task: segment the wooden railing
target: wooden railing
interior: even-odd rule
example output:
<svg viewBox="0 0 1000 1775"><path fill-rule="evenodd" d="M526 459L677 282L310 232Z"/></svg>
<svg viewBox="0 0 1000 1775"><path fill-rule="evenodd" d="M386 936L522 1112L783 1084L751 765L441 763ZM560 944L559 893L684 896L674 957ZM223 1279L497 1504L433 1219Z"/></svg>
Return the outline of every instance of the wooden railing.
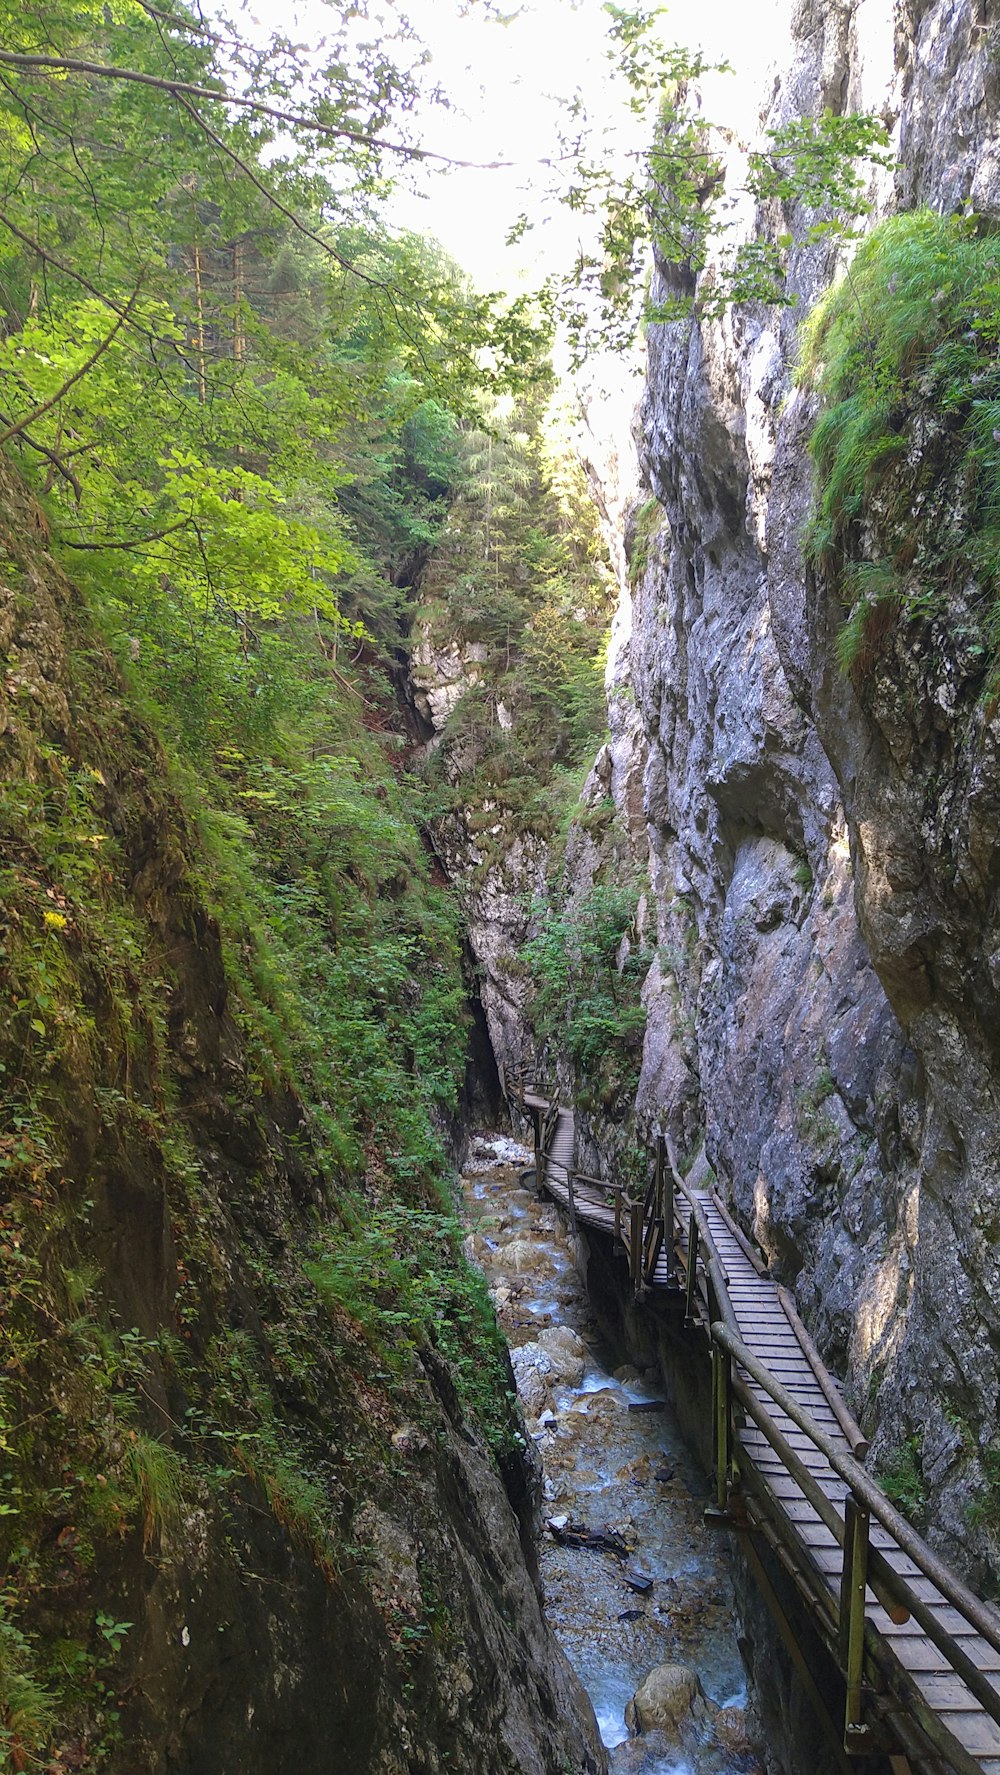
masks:
<svg viewBox="0 0 1000 1775"><path fill-rule="evenodd" d="M865 1751L870 1726L864 1717L866 1660L902 1700L928 1742L959 1775L982 1775L980 1764L951 1733L866 1618L865 1595L869 1588L897 1624L913 1618L989 1717L1000 1726L1000 1693L906 1576L895 1570L883 1551L870 1543L869 1528L873 1518L890 1534L899 1548L993 1651L1000 1653L1000 1622L995 1612L971 1591L938 1558L854 1457L833 1440L742 1340L728 1290L728 1280L701 1205L691 1197L687 1252L687 1297L689 1317L699 1267L707 1297L713 1353L713 1449L716 1511L728 1515L734 1478L747 1479L752 1486L767 1489L750 1456L740 1457L738 1431L749 1416L844 1553L839 1595L834 1594L818 1569L807 1590L814 1614L819 1616L846 1680L844 1740L847 1750ZM753 1381L813 1444L848 1489L843 1516L744 1376ZM769 1524L797 1553L795 1569L801 1579L803 1548L792 1522L775 1509ZM848 1412L849 1428L864 1442ZM906 1730L894 1713L893 1728Z"/></svg>
<svg viewBox="0 0 1000 1775"><path fill-rule="evenodd" d="M525 1063L512 1067L506 1067L502 1061L498 1066L499 1079L502 1095L510 1101L517 1101L523 1113L525 1094L528 1086L534 1082L534 1069Z"/></svg>
<svg viewBox="0 0 1000 1775"><path fill-rule="evenodd" d="M945 1661L942 1679L954 1684L955 1701L939 1703L942 1713L978 1706L1000 1728L1000 1691L937 1611L945 1603L991 1653L1000 1656L1000 1617L946 1568L859 1463L868 1445L784 1289L775 1285L774 1296L845 1441L830 1435L744 1341L730 1295L729 1279L705 1211L706 1201L758 1277L768 1277L767 1266L714 1191L694 1192L680 1175L669 1139L657 1139L651 1180L641 1195L559 1163L556 1178L550 1149L560 1113L526 1067L500 1074L506 1096L531 1113L536 1139L536 1177L567 1201L572 1222L582 1219L613 1233L616 1250L627 1253L636 1297L652 1296L653 1284L684 1303L685 1320L703 1324L711 1339L714 1514L734 1527L747 1526L746 1510L788 1570L844 1675L846 1690L840 1754L845 1771L849 1757L881 1749L873 1724L883 1723L894 1744L923 1766L938 1757L957 1775L982 1775L982 1764L954 1735L891 1649L891 1631L880 1634L866 1615L868 1591L897 1626L911 1619ZM749 1422L757 1429L841 1553L838 1584L814 1557L801 1522L793 1521L741 1438ZM774 1413L774 1406L819 1453L838 1482L831 1497ZM818 1709L829 1719L827 1705L787 1621L787 1646ZM873 1519L918 1572L916 1578L899 1571L869 1533ZM778 1616L782 1608L752 1541L747 1539L747 1557ZM933 1602L917 1587L926 1580L934 1590Z"/></svg>

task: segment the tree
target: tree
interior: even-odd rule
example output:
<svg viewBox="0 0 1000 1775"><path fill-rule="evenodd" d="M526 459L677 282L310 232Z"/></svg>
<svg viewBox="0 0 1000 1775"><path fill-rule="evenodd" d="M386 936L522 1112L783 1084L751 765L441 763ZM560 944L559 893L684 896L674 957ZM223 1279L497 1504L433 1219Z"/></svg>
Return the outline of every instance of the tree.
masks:
<svg viewBox="0 0 1000 1775"><path fill-rule="evenodd" d="M796 300L786 287L787 258L792 247L830 235L847 238L870 207L867 190L871 167L890 164L885 126L875 116L855 114L806 117L766 132L766 147L749 154L746 190L758 205L755 235L718 254L711 278L697 281L708 265L710 247L728 232L721 203L726 193L721 148L725 135L702 112L698 83L705 74L733 71L683 47L664 45L657 34L662 8L621 8L609 2L609 56L627 85L632 112L646 120L648 148L629 157L625 171L576 97L567 108L561 159L571 170L553 184L553 197L592 221L591 240L564 275L553 280L549 298L567 326L577 365L595 348L628 349L643 322L716 316L733 303L748 301L789 304ZM671 296L655 303L649 298L646 273L650 251L675 273ZM523 216L515 233L529 226Z"/></svg>
<svg viewBox="0 0 1000 1775"><path fill-rule="evenodd" d="M209 28L191 9L124 0L112 12L95 0L35 0L25 9L0 0L0 124L6 149L0 183L0 433L48 499L55 543L120 611L130 647L166 662L228 650L217 676L244 685L263 657L266 627L296 609L357 630L407 557L434 536L433 502L412 477L393 506L393 476L434 406L462 411L483 387L518 386L533 368L544 333L522 300L504 308L471 292L455 266L416 239L388 237L377 220L388 160L420 155L405 133L423 86L419 47L402 24L392 41L362 43L349 8L331 13L335 33L316 66L278 34L253 48L224 17ZM350 618L340 615L340 587L351 583Z"/></svg>

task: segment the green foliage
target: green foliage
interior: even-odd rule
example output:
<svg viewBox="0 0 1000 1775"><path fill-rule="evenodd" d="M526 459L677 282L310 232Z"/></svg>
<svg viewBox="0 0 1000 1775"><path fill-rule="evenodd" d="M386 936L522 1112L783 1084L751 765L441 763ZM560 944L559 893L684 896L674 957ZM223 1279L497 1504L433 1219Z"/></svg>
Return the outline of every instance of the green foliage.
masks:
<svg viewBox="0 0 1000 1775"><path fill-rule="evenodd" d="M36 697L14 693L3 740L0 970L7 1014L0 1051L0 1471L0 1550L17 1655L8 1657L7 1724L25 1744L60 1725L82 1734L98 1769L114 1726L101 1664L118 1646L127 1611L102 1595L105 1622L72 1623L83 1650L65 1659L52 1645L50 1601L66 1558L79 1562L79 1596L125 1558L164 1557L187 1526L182 1503L224 1512L268 1507L331 1582L344 1563L345 1463L361 1452L330 1454L333 1338L297 1259L347 1185L425 1215L424 1248L450 1189L442 1138L465 1069L464 1001L457 910L431 876L386 724L381 686L336 657L337 629L294 607L236 625L228 608L175 603L155 583L126 611L125 583L91 577L86 600L128 676L127 692L77 595L33 590L23 605L77 708L71 756ZM122 1327L101 1283L107 1255L106 1189L159 1195L177 1272L155 1336ZM437 1335L498 1449L513 1435L497 1346L489 1364L489 1302L461 1277L434 1295L447 1326ZM194 1138L176 1084L184 1044L220 1041L225 1045L208 1112L236 1166ZM378 1385L412 1417L420 1376L384 1364ZM258 1319L254 1339L226 1331L233 1275ZM344 1415L374 1474L386 1457L345 1405ZM205 984L183 977L195 953L211 973ZM170 1030L179 989L191 1011ZM139 711L153 723L168 756L161 754ZM217 969L215 910L226 970ZM345 1362L342 1389L362 1384ZM257 595L250 561L244 595ZM56 1539L68 1521L70 1553Z"/></svg>
<svg viewBox="0 0 1000 1775"><path fill-rule="evenodd" d="M554 832L566 787L599 744L607 724L602 669L615 591L591 500L562 418L547 406L545 388L537 398L486 410L481 428L464 427L460 438L455 501L422 583L424 602L419 639L433 646L465 648L470 661L469 688L452 712L429 765L430 813L439 816L482 807L481 830L474 835L489 862L492 831L517 822L545 835Z"/></svg>
<svg viewBox="0 0 1000 1775"><path fill-rule="evenodd" d="M717 255L711 273L696 290L695 279L709 264L713 242L724 239L726 230L724 172L713 144L717 132L702 111L697 81L706 73L730 71L727 64L710 64L699 54L660 42L657 25L663 10L609 6L609 59L625 81L634 113L647 119L652 144L646 156L630 157L624 174L597 144L574 102L565 145L573 144L572 173L560 195L567 207L599 217L593 246L585 246L554 294L579 362L596 342L624 350L633 342L640 322L717 315L734 302L788 303L784 272L790 249L830 235L847 237L870 207L867 191L872 166L888 164L886 127L874 115L822 113L767 131L767 149L750 154L746 190L760 204L761 231L747 242ZM671 274L669 294L654 303L647 299L644 274L649 247ZM773 213L779 204L785 213L776 225Z"/></svg>
<svg viewBox="0 0 1000 1775"><path fill-rule="evenodd" d="M877 227L859 248L847 275L814 310L804 330L801 376L818 389L824 404L810 443L818 475L815 505L807 537L808 550L821 569L838 577L848 614L838 642L839 661L847 669L867 670L881 639L897 619L947 615L951 597L973 576L986 595L978 633L967 637L971 652L985 658L1000 636L1000 366L996 317L1000 280L1000 244L993 235L976 236L974 222L921 210L891 218Z"/></svg>
<svg viewBox="0 0 1000 1775"><path fill-rule="evenodd" d="M125 1443L124 1463L131 1487L139 1499L142 1516L143 1545L148 1548L154 1541L176 1518L181 1503L183 1466L179 1457L168 1444L141 1431L132 1429L128 1432ZM109 1629L101 1627L105 1638L109 1638Z"/></svg>
<svg viewBox="0 0 1000 1775"><path fill-rule="evenodd" d="M985 1530L995 1535L1000 1529L1000 1445L992 1443L979 1451L979 1460L984 1482L979 1493L968 1506L967 1519L971 1527Z"/></svg>
<svg viewBox="0 0 1000 1775"><path fill-rule="evenodd" d="M814 240L830 233L840 235L850 231L849 224L870 212L862 168L876 165L890 168L894 163L885 151L887 139L884 124L870 115L851 113L840 115L827 111L819 117L801 117L766 131L767 150L750 154L750 191L761 203L774 199L786 204L800 204L811 210L833 212L811 224L808 238Z"/></svg>
<svg viewBox="0 0 1000 1775"><path fill-rule="evenodd" d="M23 1768L43 1751L57 1722L57 1697L38 1679L35 1649L8 1616L6 1598L0 1598L0 1760L6 1768Z"/></svg>
<svg viewBox="0 0 1000 1775"><path fill-rule="evenodd" d="M905 1515L911 1518L920 1518L927 1502L921 1460L921 1438L914 1434L883 1460L878 1477L880 1485L890 1500Z"/></svg>
<svg viewBox="0 0 1000 1775"><path fill-rule="evenodd" d="M588 1096L627 1101L637 1084L645 1016L639 993L651 958L637 939L635 926L638 892L633 886L594 883L583 897L557 907L541 900L531 908L535 932L521 950L521 958L536 987L531 1013L538 1036L567 1051Z"/></svg>
<svg viewBox="0 0 1000 1775"><path fill-rule="evenodd" d="M435 246L384 230L375 205L385 194L380 136L394 110L421 98L420 58L396 42L360 44L346 14L330 22L340 53L318 70L281 33L250 46L235 25L212 33L183 5L155 18L140 0L125 0L114 10L39 0L25 8L0 3L0 130L7 148L0 200L0 435L45 497L56 547L119 613L132 643L182 680L203 680L211 658L217 682L257 691L269 625L302 610L327 626L334 648L344 632L357 641L370 617L382 640L399 641L399 587L438 532L454 463L455 418L483 394L532 384L546 334L522 298L502 306L477 294ZM268 104L284 109L281 156ZM245 98L250 110L234 118L227 90ZM20 67L16 58L41 52L46 67ZM406 120L397 117L392 134L406 147Z"/></svg>
<svg viewBox="0 0 1000 1775"><path fill-rule="evenodd" d="M632 541L629 559L629 581L634 588L642 578L648 565L650 549L655 538L659 535L666 520L664 511L656 497L651 495L642 505L636 514L632 528Z"/></svg>
<svg viewBox="0 0 1000 1775"><path fill-rule="evenodd" d="M454 1218L398 1206L375 1210L361 1198L342 1198L338 1206L343 1229L324 1236L304 1268L327 1307L356 1325L383 1365L405 1373L412 1365L411 1351L431 1345L447 1360L461 1404L499 1457L516 1447L517 1417L505 1346L497 1325L483 1275L462 1256L463 1228Z"/></svg>

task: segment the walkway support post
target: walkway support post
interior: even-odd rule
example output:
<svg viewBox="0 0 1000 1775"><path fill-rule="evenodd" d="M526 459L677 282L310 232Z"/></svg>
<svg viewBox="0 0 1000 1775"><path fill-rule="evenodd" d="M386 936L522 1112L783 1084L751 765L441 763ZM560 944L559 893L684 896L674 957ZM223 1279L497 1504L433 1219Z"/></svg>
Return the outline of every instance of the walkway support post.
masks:
<svg viewBox="0 0 1000 1775"><path fill-rule="evenodd" d="M689 1220L685 1311L685 1322L689 1324L693 1323L699 1249L699 1233L697 1220L693 1209Z"/></svg>
<svg viewBox="0 0 1000 1775"><path fill-rule="evenodd" d="M870 1520L869 1513L850 1491L845 1499L845 1533L839 1616L840 1661L847 1679L844 1743L847 1750L857 1749L867 1730L863 1717L863 1672L865 1637L865 1610Z"/></svg>
<svg viewBox="0 0 1000 1775"><path fill-rule="evenodd" d="M668 1281L672 1284L675 1280L676 1271L675 1260L675 1184L673 1167L667 1160L665 1136L659 1135L658 1152L663 1171L663 1190L661 1206L664 1228L664 1240L666 1247Z"/></svg>
<svg viewBox="0 0 1000 1775"><path fill-rule="evenodd" d="M634 1290L638 1295L642 1284L643 1239L644 1225L642 1202L630 1201L630 1219L629 1260L630 1276Z"/></svg>
<svg viewBox="0 0 1000 1775"><path fill-rule="evenodd" d="M731 1462L731 1365L728 1353L718 1344L713 1342L712 1351L713 1423L713 1443L716 1485L716 1508L719 1514L727 1514L729 1478Z"/></svg>

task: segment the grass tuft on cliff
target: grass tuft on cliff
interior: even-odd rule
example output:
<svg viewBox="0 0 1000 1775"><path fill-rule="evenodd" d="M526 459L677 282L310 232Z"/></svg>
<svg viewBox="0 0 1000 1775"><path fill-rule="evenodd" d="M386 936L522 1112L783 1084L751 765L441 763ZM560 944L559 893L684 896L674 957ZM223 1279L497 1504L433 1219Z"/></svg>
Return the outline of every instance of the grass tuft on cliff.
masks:
<svg viewBox="0 0 1000 1775"><path fill-rule="evenodd" d="M815 306L803 329L800 380L817 390L823 404L810 443L816 471L815 504L806 535L807 555L839 585L846 612L837 650L843 668L865 673L897 619L945 618L962 599L965 650L985 671L1000 642L1000 237L977 231L976 218L944 217L924 209L888 218L863 241L843 279Z"/></svg>

